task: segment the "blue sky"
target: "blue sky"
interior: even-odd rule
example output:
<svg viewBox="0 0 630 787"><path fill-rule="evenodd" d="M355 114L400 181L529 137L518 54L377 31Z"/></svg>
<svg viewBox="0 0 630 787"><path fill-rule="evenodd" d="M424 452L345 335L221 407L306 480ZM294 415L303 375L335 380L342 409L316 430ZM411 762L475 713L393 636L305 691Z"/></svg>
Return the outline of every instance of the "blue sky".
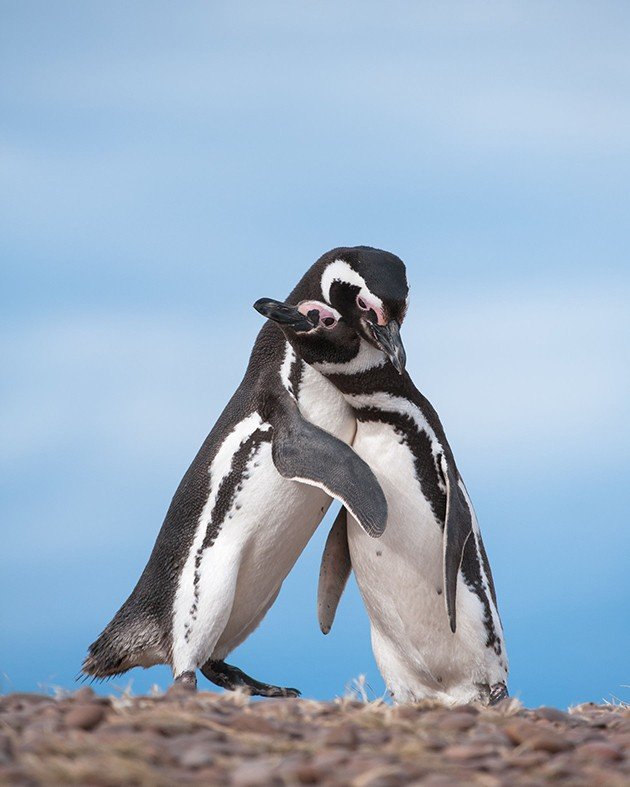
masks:
<svg viewBox="0 0 630 787"><path fill-rule="evenodd" d="M0 227L2 315L0 401L2 507L0 681L1 690L71 687L87 647L123 601L142 570L177 482L238 383L261 320L250 306L260 296L283 297L319 254L335 245L370 244L393 251L406 260L412 292L410 313L403 330L412 377L439 411L477 510L495 574L511 663L511 690L531 706L630 697L628 470L628 246L628 184L630 180L629 7L624 3L427 2L61 3L3 1L0 5ZM319 559L329 522L325 521L286 582L280 598L257 632L231 658L261 679L299 686L308 697L340 696L351 679L365 673L373 697L384 690L370 652L368 624L354 584L348 589L331 635L324 639L316 626L315 597ZM168 670L157 668L114 681L138 692L169 683Z"/></svg>

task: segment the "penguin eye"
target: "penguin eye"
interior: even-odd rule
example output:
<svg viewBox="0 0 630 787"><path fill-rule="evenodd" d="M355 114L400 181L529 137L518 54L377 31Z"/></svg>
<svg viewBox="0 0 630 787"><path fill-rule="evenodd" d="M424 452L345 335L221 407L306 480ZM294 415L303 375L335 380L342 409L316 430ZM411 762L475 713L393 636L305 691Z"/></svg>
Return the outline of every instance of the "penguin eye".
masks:
<svg viewBox="0 0 630 787"><path fill-rule="evenodd" d="M323 318L322 317L321 323L327 328L331 328L336 324L336 320L332 317L331 316L327 316Z"/></svg>
<svg viewBox="0 0 630 787"><path fill-rule="evenodd" d="M365 301L359 296L357 296L357 304L361 310L368 310L368 307Z"/></svg>

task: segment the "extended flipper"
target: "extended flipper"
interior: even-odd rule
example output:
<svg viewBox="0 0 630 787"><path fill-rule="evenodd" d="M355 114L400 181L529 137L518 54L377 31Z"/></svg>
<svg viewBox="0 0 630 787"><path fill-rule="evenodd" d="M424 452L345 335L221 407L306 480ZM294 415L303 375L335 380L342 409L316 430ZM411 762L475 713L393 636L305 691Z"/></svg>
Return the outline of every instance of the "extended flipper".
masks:
<svg viewBox="0 0 630 787"><path fill-rule="evenodd" d="M334 436L306 420L300 413L294 401L289 400L284 408L278 408L271 421L274 431L272 442L272 456L277 470L283 477L318 487L341 502L370 536L379 537L385 530L387 518L387 503L383 492L372 470L350 447Z"/></svg>
<svg viewBox="0 0 630 787"><path fill-rule="evenodd" d="M440 464L446 489L447 502L443 541L444 550L443 559L443 567L446 605L451 629L454 634L456 630L456 596L458 576L462 561L465 545L472 532L472 514L465 496L460 487L456 471L447 461L443 453L440 457Z"/></svg>
<svg viewBox="0 0 630 787"><path fill-rule="evenodd" d="M221 661L209 660L200 668L203 675L214 684L230 690L243 689L250 695L268 697L300 697L300 691L293 688L286 688L264 683L257 680L248 675L238 668Z"/></svg>
<svg viewBox="0 0 630 787"><path fill-rule="evenodd" d="M325 634L329 633L333 623L337 608L352 569L347 537L347 512L343 506L339 512L328 535L321 561L318 588L318 618L321 631Z"/></svg>

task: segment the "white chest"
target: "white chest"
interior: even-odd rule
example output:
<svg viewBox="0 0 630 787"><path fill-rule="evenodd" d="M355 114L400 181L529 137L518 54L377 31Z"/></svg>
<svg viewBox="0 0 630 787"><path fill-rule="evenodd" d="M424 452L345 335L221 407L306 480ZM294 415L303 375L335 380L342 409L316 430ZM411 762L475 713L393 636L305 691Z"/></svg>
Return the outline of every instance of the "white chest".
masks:
<svg viewBox="0 0 630 787"><path fill-rule="evenodd" d="M443 595L443 539L441 527L428 501L424 496L414 468L414 458L407 444L391 426L378 422L359 422L353 447L375 472L387 499L389 515L386 531L378 541L367 538L356 522L349 517L348 538L353 568L371 621L374 653L388 688L398 701L410 701L432 696L447 702L471 702L478 694L478 684L499 682L505 678L505 672L492 652L487 648L483 606L477 596L466 586L461 576L458 585L458 629L454 635L450 630Z"/></svg>

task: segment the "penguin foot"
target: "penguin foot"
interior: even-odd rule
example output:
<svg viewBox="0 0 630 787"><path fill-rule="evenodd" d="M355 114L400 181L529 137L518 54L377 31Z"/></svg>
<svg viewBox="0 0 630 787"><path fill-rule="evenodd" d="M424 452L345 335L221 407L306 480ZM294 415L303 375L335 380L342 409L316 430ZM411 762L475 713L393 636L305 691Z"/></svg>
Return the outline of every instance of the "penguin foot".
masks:
<svg viewBox="0 0 630 787"><path fill-rule="evenodd" d="M258 681L245 673L241 670L222 661L208 660L200 669L203 675L214 684L230 690L244 689L249 695L267 697L299 697L301 693L298 689L275 686Z"/></svg>
<svg viewBox="0 0 630 787"><path fill-rule="evenodd" d="M508 698L509 695L506 684L502 682L500 682L489 687L489 696L488 703L490 706L494 706L504 699Z"/></svg>
<svg viewBox="0 0 630 787"><path fill-rule="evenodd" d="M192 692L196 691L197 687L197 679L194 671L184 671L174 679L174 684L177 686Z"/></svg>

